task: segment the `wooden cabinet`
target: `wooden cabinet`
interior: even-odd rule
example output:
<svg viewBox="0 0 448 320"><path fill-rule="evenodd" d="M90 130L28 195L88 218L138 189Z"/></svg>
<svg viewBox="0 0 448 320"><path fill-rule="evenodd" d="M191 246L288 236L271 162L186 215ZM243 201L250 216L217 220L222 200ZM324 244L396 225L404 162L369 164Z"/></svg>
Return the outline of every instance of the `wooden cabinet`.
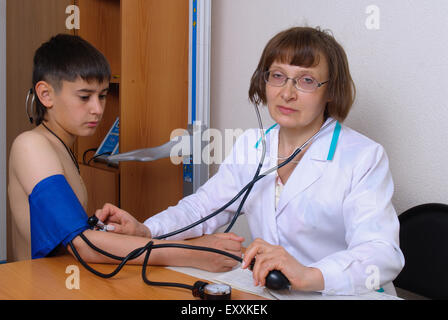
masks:
<svg viewBox="0 0 448 320"><path fill-rule="evenodd" d="M173 130L179 128L187 128L188 116L188 88L189 4L188 0L77 0L80 11L80 29L77 33L101 50L110 62L113 78L104 118L95 136L79 138L76 150L80 161L85 150L98 146L116 118L120 116L120 152L126 152L137 149L158 146L168 141ZM172 164L169 158L151 162L123 162L116 171L119 178L119 195L117 200L114 193L110 195L111 199L116 199L120 207L131 213L140 221L178 202L182 196L182 166ZM103 170L99 165L98 174Z"/></svg>
<svg viewBox="0 0 448 320"><path fill-rule="evenodd" d="M126 152L136 149L160 145L168 141L173 130L179 128L187 128L188 116L188 47L189 41L188 0L171 0L167 1L151 0L122 1L122 73L120 82L121 106L120 117L121 121L120 143L121 151ZM182 165L173 165L169 159L162 159L154 162L142 163L125 163L121 164L120 189L120 199L122 208L131 212L141 220L177 203L182 196Z"/></svg>

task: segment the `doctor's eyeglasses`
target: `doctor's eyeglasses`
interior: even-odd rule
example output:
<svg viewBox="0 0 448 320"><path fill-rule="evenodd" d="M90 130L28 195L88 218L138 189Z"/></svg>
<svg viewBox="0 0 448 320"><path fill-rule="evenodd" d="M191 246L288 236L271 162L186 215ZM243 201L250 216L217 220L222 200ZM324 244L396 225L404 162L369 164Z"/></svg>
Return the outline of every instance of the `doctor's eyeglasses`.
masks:
<svg viewBox="0 0 448 320"><path fill-rule="evenodd" d="M292 80L295 88L300 91L309 93L315 91L319 88L325 84L329 82L329 80L324 82L319 82L310 76L306 75L296 78L288 78L286 75L279 71L266 71L264 74L264 78L265 82L272 86L278 87L282 87L286 84L288 80Z"/></svg>

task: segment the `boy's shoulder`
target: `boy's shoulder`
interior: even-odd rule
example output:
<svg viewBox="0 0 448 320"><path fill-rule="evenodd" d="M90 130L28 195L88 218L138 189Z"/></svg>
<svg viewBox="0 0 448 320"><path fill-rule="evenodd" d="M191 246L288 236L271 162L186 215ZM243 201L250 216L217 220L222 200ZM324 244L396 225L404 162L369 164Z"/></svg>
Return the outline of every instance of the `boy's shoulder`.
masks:
<svg viewBox="0 0 448 320"><path fill-rule="evenodd" d="M48 139L35 128L31 130L22 132L14 139L12 147L31 147L35 144L46 144L50 145Z"/></svg>
<svg viewBox="0 0 448 320"><path fill-rule="evenodd" d="M47 154L50 156L57 153L52 147L50 142L43 134L39 132L35 129L26 131L19 134L14 140L11 146L11 156L27 158L32 158L36 153L43 154Z"/></svg>
<svg viewBox="0 0 448 320"><path fill-rule="evenodd" d="M63 173L63 166L57 152L47 137L35 129L24 132L18 135L13 142L11 148L9 165L12 173L16 176L26 190L31 191L34 185L45 177L56 174Z"/></svg>

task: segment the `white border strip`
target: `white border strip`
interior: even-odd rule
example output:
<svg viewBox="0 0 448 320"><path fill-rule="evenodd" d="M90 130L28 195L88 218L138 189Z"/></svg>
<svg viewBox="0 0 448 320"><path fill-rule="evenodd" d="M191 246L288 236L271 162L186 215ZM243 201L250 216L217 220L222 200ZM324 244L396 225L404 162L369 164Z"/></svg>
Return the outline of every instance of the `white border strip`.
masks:
<svg viewBox="0 0 448 320"><path fill-rule="evenodd" d="M211 26L211 12L212 0L190 0L189 5L189 38L190 42L189 51L189 86L188 115L188 123L193 129L192 135L196 129L200 129L201 138L199 142L193 138L193 150L201 150L205 143L202 139L202 133L210 127L210 88ZM209 179L209 166L201 161L201 164L193 166L192 171L192 191L193 193L204 183ZM197 12L192 11L196 6ZM192 100L195 95L194 104ZM194 145L197 142L200 146Z"/></svg>
<svg viewBox="0 0 448 320"><path fill-rule="evenodd" d="M210 44L211 38L211 0L198 0L198 10L197 49L197 118L205 127L209 128L210 124L210 64L211 48Z"/></svg>
<svg viewBox="0 0 448 320"><path fill-rule="evenodd" d="M0 0L0 262L5 262L7 255L7 242L6 213L7 205L6 196L7 192L6 179L6 103L6 0Z"/></svg>
<svg viewBox="0 0 448 320"><path fill-rule="evenodd" d="M190 0L189 5L189 57L189 82L188 123L193 125L193 120L200 121L203 126L209 127L210 119L210 83L211 31L211 12L212 0ZM196 92L196 101L195 120L192 116L193 112L192 99L194 89ZM196 67L193 71L193 46L195 45L196 52ZM196 23L196 43L193 45L193 22ZM194 3L197 9L196 15L197 17L196 21L193 21L195 14L193 13ZM196 83L192 84L193 78L193 72L195 72L196 78Z"/></svg>

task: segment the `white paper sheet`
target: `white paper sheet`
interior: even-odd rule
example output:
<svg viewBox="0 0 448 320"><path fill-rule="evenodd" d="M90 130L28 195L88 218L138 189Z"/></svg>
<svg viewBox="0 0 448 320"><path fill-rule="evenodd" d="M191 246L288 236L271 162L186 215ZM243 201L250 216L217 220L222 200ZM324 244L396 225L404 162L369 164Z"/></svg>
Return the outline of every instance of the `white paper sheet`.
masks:
<svg viewBox="0 0 448 320"><path fill-rule="evenodd" d="M383 293L381 293L374 291L361 295L356 296L324 295L318 292L306 292L287 290L269 290L263 287L257 287L253 285L252 272L247 269L241 269L240 264L231 271L220 273L209 272L193 268L181 267L166 267L169 269L209 281L228 284L233 288L269 299L288 300L402 300L401 298Z"/></svg>

